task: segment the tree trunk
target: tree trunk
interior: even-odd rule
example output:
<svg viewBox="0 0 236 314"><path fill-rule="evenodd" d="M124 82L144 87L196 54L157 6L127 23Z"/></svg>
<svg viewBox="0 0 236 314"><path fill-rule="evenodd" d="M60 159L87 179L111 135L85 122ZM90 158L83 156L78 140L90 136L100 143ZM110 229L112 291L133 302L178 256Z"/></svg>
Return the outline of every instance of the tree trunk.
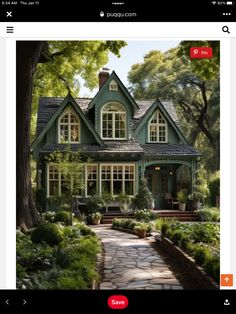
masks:
<svg viewBox="0 0 236 314"><path fill-rule="evenodd" d="M30 153L30 128L31 110L32 96L33 76L42 51L45 44L44 42L36 41L31 42L27 41L17 42L17 125L16 123L17 131L17 204L16 208L17 226L25 230L40 222L40 217L36 209L33 197L31 182Z"/></svg>

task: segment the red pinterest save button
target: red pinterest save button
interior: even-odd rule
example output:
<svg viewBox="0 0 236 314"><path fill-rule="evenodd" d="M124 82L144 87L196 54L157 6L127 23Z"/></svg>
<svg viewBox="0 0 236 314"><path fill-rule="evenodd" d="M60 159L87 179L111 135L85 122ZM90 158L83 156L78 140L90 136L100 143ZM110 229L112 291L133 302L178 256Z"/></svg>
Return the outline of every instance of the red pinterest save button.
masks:
<svg viewBox="0 0 236 314"><path fill-rule="evenodd" d="M212 58L212 47L191 47L190 50L190 57L193 58Z"/></svg>
<svg viewBox="0 0 236 314"><path fill-rule="evenodd" d="M125 309L128 305L128 301L127 297L126 297L122 295L113 295L108 298L108 304L110 308L115 309Z"/></svg>

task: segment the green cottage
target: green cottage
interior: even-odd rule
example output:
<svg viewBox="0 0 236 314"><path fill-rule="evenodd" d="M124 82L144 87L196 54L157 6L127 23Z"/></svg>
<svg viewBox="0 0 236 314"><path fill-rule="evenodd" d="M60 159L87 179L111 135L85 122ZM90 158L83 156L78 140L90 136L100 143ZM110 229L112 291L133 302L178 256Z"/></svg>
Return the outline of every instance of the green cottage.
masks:
<svg viewBox="0 0 236 314"><path fill-rule="evenodd" d="M195 176L196 164L200 154L197 150L190 146L180 128L176 112L172 102L166 102L146 100L135 101L114 71L110 74L103 70L99 75L99 90L93 99L85 98L74 98L69 95L65 99L56 97L42 97L39 102L36 137L32 145L32 154L37 163L37 188L45 188L47 199L45 209L53 208L52 200L63 193L62 179L53 166L47 161L46 156L57 150L64 150L70 144L72 150L79 150L82 155L92 158L92 162L85 166L85 187L80 196L85 200L95 194L110 193L114 196L124 193L132 197L137 193L140 179L145 177L153 196L155 209L165 209L170 207L168 203L168 196L176 196L178 185L178 172L182 166L186 166L191 179L190 187L192 188Z"/></svg>

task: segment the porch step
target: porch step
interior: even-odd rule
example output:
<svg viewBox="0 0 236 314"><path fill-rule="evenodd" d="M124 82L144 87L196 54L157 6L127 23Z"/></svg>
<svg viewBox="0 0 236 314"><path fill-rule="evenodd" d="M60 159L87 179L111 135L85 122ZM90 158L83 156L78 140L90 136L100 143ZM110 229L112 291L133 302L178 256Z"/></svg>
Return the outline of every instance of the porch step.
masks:
<svg viewBox="0 0 236 314"><path fill-rule="evenodd" d="M194 212L184 211L155 211L158 213L159 217L166 218L174 218L179 221L187 222L196 221L198 220L196 214Z"/></svg>
<svg viewBox="0 0 236 314"><path fill-rule="evenodd" d="M112 224L113 219L116 218L134 218L134 215L132 214L125 215L121 212L107 212L109 213L104 213L102 219L101 223L104 224Z"/></svg>
<svg viewBox="0 0 236 314"><path fill-rule="evenodd" d="M168 210L164 210L162 211L153 211L159 214L157 215L162 218L174 218L179 221L186 222L198 221L196 214L193 212L186 211ZM109 213L104 213L102 219L101 223L104 224L112 224L112 220L115 218L134 218L134 216L135 215L131 214L125 216L123 213L119 212L107 212Z"/></svg>

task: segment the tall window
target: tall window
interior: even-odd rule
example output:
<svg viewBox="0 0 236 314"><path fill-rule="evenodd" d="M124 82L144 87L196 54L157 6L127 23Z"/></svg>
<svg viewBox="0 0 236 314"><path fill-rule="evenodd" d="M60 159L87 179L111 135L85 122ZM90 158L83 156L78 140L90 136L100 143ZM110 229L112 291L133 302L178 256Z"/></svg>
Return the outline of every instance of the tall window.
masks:
<svg viewBox="0 0 236 314"><path fill-rule="evenodd" d="M149 130L149 142L166 143L167 141L167 125L166 121L159 111L156 111L152 117L150 121L148 126Z"/></svg>
<svg viewBox="0 0 236 314"><path fill-rule="evenodd" d="M125 139L126 137L126 111L122 104L115 103L109 103L102 107L102 138L105 139Z"/></svg>
<svg viewBox="0 0 236 314"><path fill-rule="evenodd" d="M49 170L48 177L48 196L59 196L59 175L58 171L53 165L49 165L48 172Z"/></svg>
<svg viewBox="0 0 236 314"><path fill-rule="evenodd" d="M102 193L110 193L113 195L119 195L120 193L124 193L130 195L134 195L135 170L135 166L134 165L124 164L119 164L115 165L102 165L101 168L101 173Z"/></svg>
<svg viewBox="0 0 236 314"><path fill-rule="evenodd" d="M87 192L87 196L95 195L97 192L97 165L87 165L87 187L86 185Z"/></svg>
<svg viewBox="0 0 236 314"><path fill-rule="evenodd" d="M80 139L80 125L79 120L77 116L72 109L68 108L62 115L59 121L59 143L79 143Z"/></svg>

